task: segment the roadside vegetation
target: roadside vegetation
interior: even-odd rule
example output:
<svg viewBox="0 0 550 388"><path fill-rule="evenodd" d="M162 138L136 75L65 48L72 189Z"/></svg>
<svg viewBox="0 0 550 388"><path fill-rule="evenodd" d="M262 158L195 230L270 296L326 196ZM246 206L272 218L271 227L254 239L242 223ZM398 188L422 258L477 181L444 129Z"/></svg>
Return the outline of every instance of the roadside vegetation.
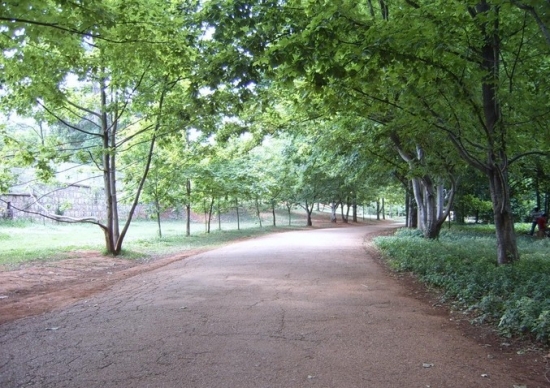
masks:
<svg viewBox="0 0 550 388"><path fill-rule="evenodd" d="M515 224L518 231L518 247L522 259L507 266L497 266L495 259L495 248L494 225L454 225L449 229L444 229L437 240L425 239L418 230L401 229L393 236L377 238L375 241L392 268L397 271L414 273L425 284L442 292L442 297L455 308L468 314L474 323L489 323L496 327L503 336L525 336L545 344L549 344L550 334L550 239L539 239L527 235L529 224Z"/></svg>
<svg viewBox="0 0 550 388"><path fill-rule="evenodd" d="M179 253L199 248L210 248L243 238L254 237L270 233L305 228L306 215L298 212L292 214L290 225L287 218L280 226L274 227L269 225L260 227L258 221L250 217L242 216L239 224L233 220L226 220L221 224L216 224L209 233L205 233L205 223L195 222L191 223L191 234L186 237L186 224L184 220L163 221L163 237L158 236L158 223L153 220L139 220L133 222L127 238L127 245L119 257L131 260L146 260L167 255ZM0 220L0 269L11 269L21 264L39 261L51 261L77 257L80 251L96 251L108 255L101 241L103 232L94 225L85 223L77 224L56 223L51 221L37 222ZM313 216L328 216L319 212ZM282 220L284 215L280 214Z"/></svg>
<svg viewBox="0 0 550 388"><path fill-rule="evenodd" d="M74 257L78 257L78 252L91 250L106 253L104 247L101 243L102 233L97 227L89 224L46 224L23 222L4 224L0 227L0 267L5 265L8 270L19 264L38 261L51 261ZM136 221L131 230L128 240L128 244L119 257L127 259L142 259L195 249L212 247L237 239L261 235L273 231L273 227L260 228L245 224L241 230L231 229L216 231L208 234L201 230L202 225L197 225L192 236L185 237L185 226L178 222L167 223L165 236L159 238L156 234L156 223L149 221Z"/></svg>

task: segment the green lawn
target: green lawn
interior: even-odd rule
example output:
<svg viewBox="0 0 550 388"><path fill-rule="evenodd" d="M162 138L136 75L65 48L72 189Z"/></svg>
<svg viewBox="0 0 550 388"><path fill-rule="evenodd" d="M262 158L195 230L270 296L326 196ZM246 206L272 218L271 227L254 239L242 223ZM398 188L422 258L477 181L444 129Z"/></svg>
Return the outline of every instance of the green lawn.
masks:
<svg viewBox="0 0 550 388"><path fill-rule="evenodd" d="M133 221L124 240L122 257L130 259L159 256L201 247L211 247L244 237L260 235L271 232L305 227L305 215L298 213L293 215L290 227L286 214L279 214L277 228L271 227L272 219L266 219L261 229L255 218L243 216L237 231L237 223L224 220L219 231L218 220L212 220L211 233L207 234L203 223L191 223L191 237L185 237L185 220L161 222L162 238L158 238L158 226L156 221ZM20 263L39 260L55 260L75 256L74 251L87 250L104 251L104 236L102 231L97 225L76 223L77 224L57 223L47 220L40 222L9 222L0 220L0 266L10 269Z"/></svg>

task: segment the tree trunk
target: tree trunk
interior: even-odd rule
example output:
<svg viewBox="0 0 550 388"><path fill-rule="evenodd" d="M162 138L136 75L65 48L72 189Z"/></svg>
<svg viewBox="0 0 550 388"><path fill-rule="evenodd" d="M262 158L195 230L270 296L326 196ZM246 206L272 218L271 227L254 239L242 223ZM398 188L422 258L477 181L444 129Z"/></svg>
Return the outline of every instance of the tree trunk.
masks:
<svg viewBox="0 0 550 388"><path fill-rule="evenodd" d="M334 202L334 201L330 203L331 209L331 213L330 222L333 223L337 223L337 219L336 212L339 206L339 202Z"/></svg>
<svg viewBox="0 0 550 388"><path fill-rule="evenodd" d="M116 134L118 125L118 121L116 117L113 119L111 119L110 138L110 148L109 150L111 162L110 165L110 174L109 174L111 182L112 197L113 229L113 233L115 245L115 254L120 253L120 249L116 248L119 244L120 234L119 224L118 201L117 194L116 167L117 169L116 160L116 152L112 151L116 149Z"/></svg>
<svg viewBox="0 0 550 388"><path fill-rule="evenodd" d="M161 214L159 208L159 204L157 200L156 203L156 214L157 218L158 234L159 238L162 238L161 221Z"/></svg>
<svg viewBox="0 0 550 388"><path fill-rule="evenodd" d="M206 200L204 197L203 202L203 208L202 206L203 213L204 225L204 229L205 233L209 233L208 211L207 206Z"/></svg>
<svg viewBox="0 0 550 388"><path fill-rule="evenodd" d="M445 197L441 178L437 177L433 178L426 172L423 176L418 176L411 178L411 182L412 190L418 211L418 227L422 231L425 238L434 239L438 237L442 226L450 211L456 190L456 180L448 169L447 174L451 184L451 188L448 195L446 207L445 204ZM408 163L410 172L416 171L419 166L429 172L431 169L426 165L424 152L422 146L416 145L414 153L410 153L403 147L399 135L395 132L391 134L391 138L396 147L398 152L402 159Z"/></svg>
<svg viewBox="0 0 550 388"><path fill-rule="evenodd" d="M314 208L314 204L311 204L311 208L308 204L307 199L305 202L305 208L307 215L307 226L313 226L312 223L312 213Z"/></svg>
<svg viewBox="0 0 550 388"><path fill-rule="evenodd" d="M289 203L286 204L286 205L288 213L288 226L291 226L291 213L292 205Z"/></svg>
<svg viewBox="0 0 550 388"><path fill-rule="evenodd" d="M348 223L349 221L349 214L352 207L352 203L349 197L347 199L347 205L345 217L345 223Z"/></svg>
<svg viewBox="0 0 550 388"><path fill-rule="evenodd" d="M507 171L508 161L506 150L506 128L501 117L501 108L498 93L500 62L500 46L498 8L497 6L492 7L486 0L482 0L478 5L477 11L482 14L493 12L495 16L493 24L484 24L481 29L485 39L482 51L483 61L480 66L487 72L482 84L483 110L487 137L490 148L487 154L487 162L486 175L488 176L493 206L497 244L497 264L507 264L519 259L519 255L511 210L510 195L510 190Z"/></svg>
<svg viewBox="0 0 550 388"><path fill-rule="evenodd" d="M275 201L273 201L271 202L272 208L273 225L273 227L276 227L276 205Z"/></svg>
<svg viewBox="0 0 550 388"><path fill-rule="evenodd" d="M185 208L186 206L186 236L190 237L191 211L191 183L190 179L186 179L186 192L187 202Z"/></svg>
<svg viewBox="0 0 550 388"><path fill-rule="evenodd" d="M218 198L217 204L218 222L218 230L222 231L221 230L221 212L220 203L220 199Z"/></svg>
<svg viewBox="0 0 550 388"><path fill-rule="evenodd" d="M211 229L211 223L213 212L215 200L213 196L208 207L207 218L207 233L210 233Z"/></svg>
<svg viewBox="0 0 550 388"><path fill-rule="evenodd" d="M102 144L103 152L102 158L103 166L103 177L104 183L107 219L104 231L106 242L106 251L111 254L116 255L115 247L118 236L114 226L118 219L115 216L116 207L114 203L116 198L112 195L116 187L112 187L116 181L113 179L110 153L111 147L110 143L111 139L110 132L112 128L110 126L107 111L107 99L106 82L103 78L100 83L101 113Z"/></svg>
<svg viewBox="0 0 550 388"><path fill-rule="evenodd" d="M235 200L236 204L236 208L237 224L237 230L240 230L240 221L239 208L239 204L238 199Z"/></svg>
<svg viewBox="0 0 550 388"><path fill-rule="evenodd" d="M343 224L344 223L348 223L349 209L349 202L347 205L347 211L345 214L344 209L344 204L343 200L340 207L341 211L341 216Z"/></svg>
<svg viewBox="0 0 550 388"><path fill-rule="evenodd" d="M410 216L411 214L410 201L411 201L410 197L409 190L406 189L405 192L405 226L406 228L410 228L411 226L411 220Z"/></svg>
<svg viewBox="0 0 550 388"><path fill-rule="evenodd" d="M419 228L423 233L425 238L434 239L438 237L442 227L448 215L453 202L455 189L454 181L445 205L444 190L441 184L435 185L432 179L425 175L423 178L413 178L412 183L415 200L418 208L419 224Z"/></svg>
<svg viewBox="0 0 550 388"><path fill-rule="evenodd" d="M509 186L506 174L499 171L492 170L488 173L490 181L490 190L492 199L497 243L497 260L498 264L508 264L519 259L519 255L514 227L509 191Z"/></svg>
<svg viewBox="0 0 550 388"><path fill-rule="evenodd" d="M258 198L256 198L255 201L256 215L259 221L260 228L262 228L262 221L260 209L260 206Z"/></svg>

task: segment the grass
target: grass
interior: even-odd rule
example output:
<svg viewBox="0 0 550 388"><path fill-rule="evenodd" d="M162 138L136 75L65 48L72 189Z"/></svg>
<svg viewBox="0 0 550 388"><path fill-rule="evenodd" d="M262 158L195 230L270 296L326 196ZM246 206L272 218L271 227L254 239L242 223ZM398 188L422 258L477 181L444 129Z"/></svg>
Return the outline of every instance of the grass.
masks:
<svg viewBox="0 0 550 388"><path fill-rule="evenodd" d="M293 228L303 227L305 220L301 215L293 215L292 225L288 227L288 219L281 215L278 220L281 225L276 228L269 226L259 227L255 219L245 217L240 223L240 230L237 230L236 222L224 222L221 226L223 230L218 230L218 222L212 222L210 234L205 233L205 226L201 223L191 223L191 236L185 237L185 221L162 221L162 238L158 238L158 227L156 221L133 221L124 240L122 253L120 257L130 259L161 256L203 247L214 247L235 240ZM0 221L0 265L9 268L24 262L41 261L52 261L74 256L75 251L90 250L104 252L104 236L102 231L98 226L89 224L77 224L55 223L48 221L40 223L9 221Z"/></svg>
<svg viewBox="0 0 550 388"><path fill-rule="evenodd" d="M394 236L377 238L376 242L394 270L412 272L428 285L440 289L447 301L451 301L456 309L469 313L474 322L485 322L495 325L503 335L509 336L522 335L531 336L541 342L548 343L550 338L550 239L537 239L526 234L530 229L530 224L521 224L516 227L518 234L518 248L522 259L511 265L497 266L496 243L493 226L488 225L454 226L449 230L442 230L439 240L426 240L416 231L401 230Z"/></svg>

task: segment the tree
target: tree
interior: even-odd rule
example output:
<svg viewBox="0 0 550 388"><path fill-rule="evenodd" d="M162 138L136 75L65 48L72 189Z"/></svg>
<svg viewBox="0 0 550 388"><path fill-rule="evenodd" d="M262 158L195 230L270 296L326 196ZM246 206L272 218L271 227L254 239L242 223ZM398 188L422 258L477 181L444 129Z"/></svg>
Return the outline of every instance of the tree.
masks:
<svg viewBox="0 0 550 388"><path fill-rule="evenodd" d="M302 96L322 96L323 106L329 106L333 111L345 109L382 122L408 122L412 130L422 136L437 130L436 140L452 144L466 163L485 174L491 194L497 238L497 260L501 265L519 259L515 237L509 187L509 165L532 152L545 153L533 145L532 140L540 138L548 123L548 105L540 101L548 101L548 77L539 73L548 67L546 57L539 55L535 25L508 3L481 1L467 9L461 2L400 2L360 5L355 2L339 1L319 7L316 2L301 7L293 2L286 3L296 14L279 27L289 32L270 44L266 56L257 61L262 64L275 63L277 75L282 82L290 82L303 89Z"/></svg>
<svg viewBox="0 0 550 388"><path fill-rule="evenodd" d="M119 254L148 172L156 140L165 128L163 105L169 94L190 72L194 55L188 45L195 35L185 27L183 11L176 2L132 2L134 12L126 12L127 2L112 1L89 4L96 12L86 13L87 9L54 1L43 3L44 10L24 3L22 7L9 5L9 10L20 14L11 16L7 28L16 36L22 35L3 58L1 64L5 71L2 100L4 108L28 115L38 112L47 116L51 122L57 122L97 140L91 148L78 149L82 161L94 164L103 173L107 214L105 222L95 219L69 219L49 214L45 215L61 221L79 221L96 223L104 230L107 251L115 255ZM136 189L129 216L121 231L119 224L117 179L118 157L132 142L148 142L149 149L140 181ZM75 153L73 149L61 147L55 149L50 147L47 151L64 155ZM59 19L76 10L68 19L76 22L58 24ZM67 80L78 77L79 82L74 88ZM32 21L21 17L30 9ZM80 122L88 122L90 128L80 126Z"/></svg>

